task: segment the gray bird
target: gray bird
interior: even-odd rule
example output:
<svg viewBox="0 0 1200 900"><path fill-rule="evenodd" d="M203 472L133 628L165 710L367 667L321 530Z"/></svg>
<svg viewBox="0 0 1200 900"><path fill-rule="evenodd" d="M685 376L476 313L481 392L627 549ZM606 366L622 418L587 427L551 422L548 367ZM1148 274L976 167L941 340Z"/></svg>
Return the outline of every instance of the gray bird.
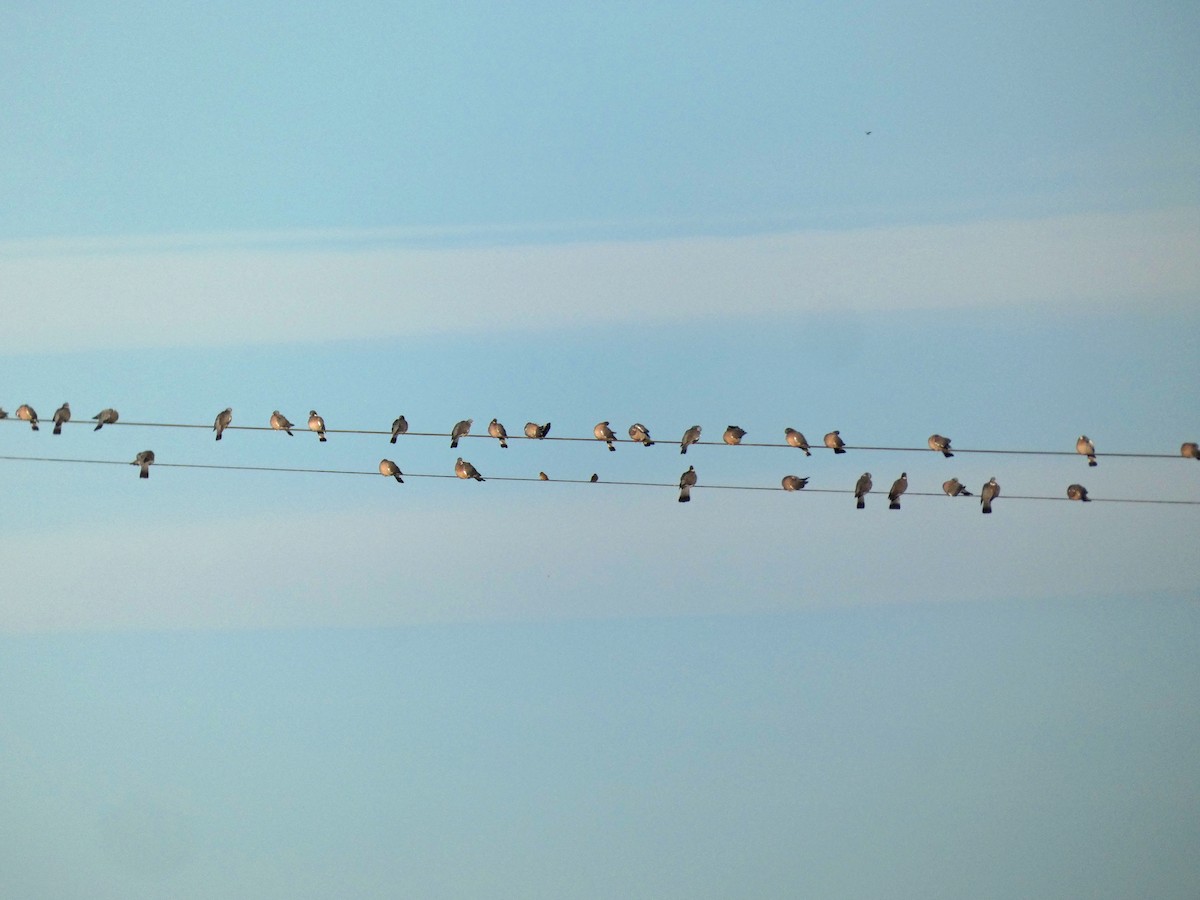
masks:
<svg viewBox="0 0 1200 900"><path fill-rule="evenodd" d="M1070 484L1067 489L1067 496L1070 500L1086 502L1090 502L1087 489L1083 486L1079 484Z"/></svg>
<svg viewBox="0 0 1200 900"><path fill-rule="evenodd" d="M463 479L473 479L479 482L483 482L485 480L471 463L460 457L456 460L455 469L455 473L458 478Z"/></svg>
<svg viewBox="0 0 1200 900"><path fill-rule="evenodd" d="M728 426L723 435L723 440L726 444L733 445L739 444L747 432L738 426L734 425Z"/></svg>
<svg viewBox="0 0 1200 900"><path fill-rule="evenodd" d="M544 481L548 481L549 479L547 475L544 471L539 471L539 480Z"/></svg>
<svg viewBox="0 0 1200 900"><path fill-rule="evenodd" d="M325 423L323 417L319 416L315 410L310 410L310 415L307 424L308 428L317 434L321 443L326 441Z"/></svg>
<svg viewBox="0 0 1200 900"><path fill-rule="evenodd" d="M835 454L843 454L846 452L844 448L844 442L840 437L840 431L834 430L824 436L824 442L825 446L833 450Z"/></svg>
<svg viewBox="0 0 1200 900"><path fill-rule="evenodd" d="M695 425L685 431L681 440L681 454L686 454L688 446L699 442L702 430L700 425Z"/></svg>
<svg viewBox="0 0 1200 900"><path fill-rule="evenodd" d="M149 466L155 462L155 453L151 450L144 450L135 455L135 459L132 464L140 466L139 477L145 479L149 478Z"/></svg>
<svg viewBox="0 0 1200 900"><path fill-rule="evenodd" d="M902 473L900 477L894 482L888 495L889 503L889 509L897 510L901 509L900 498L906 491L908 487L907 473Z"/></svg>
<svg viewBox="0 0 1200 900"><path fill-rule="evenodd" d="M865 495L870 492L873 486L871 475L868 471L859 477L856 483L854 494L856 501L856 509L865 509Z"/></svg>
<svg viewBox="0 0 1200 900"><path fill-rule="evenodd" d="M954 477L943 483L943 490L949 497L964 496L969 497L974 495L960 483L956 477Z"/></svg>
<svg viewBox="0 0 1200 900"><path fill-rule="evenodd" d="M539 425L533 422L527 422L524 428L524 432L527 438L534 439L544 439L548 434L552 424L548 422L544 425Z"/></svg>
<svg viewBox="0 0 1200 900"><path fill-rule="evenodd" d="M1085 435L1081 435L1077 440L1076 449L1079 454L1088 456L1088 466L1093 467L1098 465L1093 442Z"/></svg>
<svg viewBox="0 0 1200 900"><path fill-rule="evenodd" d="M807 484L809 479L807 477L803 478L793 475L785 475L782 480L782 486L783 490L791 492L803 489Z"/></svg>
<svg viewBox="0 0 1200 900"><path fill-rule="evenodd" d="M110 408L106 408L92 418L98 422L94 431L98 431L106 424L113 424L117 422L119 418L118 412L114 409Z"/></svg>
<svg viewBox="0 0 1200 900"><path fill-rule="evenodd" d="M457 447L460 438L469 434L474 419L464 419L455 424L451 432L451 441L450 446L452 449Z"/></svg>
<svg viewBox="0 0 1200 900"><path fill-rule="evenodd" d="M391 432L390 443L395 444L399 435L407 433L408 429L408 422L403 414L393 421L391 428Z"/></svg>
<svg viewBox="0 0 1200 900"><path fill-rule="evenodd" d="M690 489L697 484L697 474L693 466L689 466L688 470L682 474L679 482L680 492L677 502L690 502Z"/></svg>
<svg viewBox="0 0 1200 900"><path fill-rule="evenodd" d="M618 439L610 427L608 421L603 421L594 426L594 435L597 440L605 441L610 451L615 451L614 441Z"/></svg>
<svg viewBox="0 0 1200 900"><path fill-rule="evenodd" d="M503 425L495 418L492 419L488 426L489 435L497 439L502 449L508 449L507 438L507 433Z"/></svg>
<svg viewBox="0 0 1200 900"><path fill-rule="evenodd" d="M290 436L294 436L292 431L293 425L279 410L274 410L269 421L270 427L275 430L283 430Z"/></svg>
<svg viewBox="0 0 1200 900"><path fill-rule="evenodd" d="M60 436L63 424L70 421L71 417L71 413L68 402L64 402L60 408L55 412L53 418L54 426L52 434Z"/></svg>
<svg viewBox="0 0 1200 900"><path fill-rule="evenodd" d="M231 424L232 416L232 408L227 408L219 413L215 419L213 429L216 433L215 441L221 440L223 431Z"/></svg>
<svg viewBox="0 0 1200 900"><path fill-rule="evenodd" d="M16 415L18 419L30 422L32 431L39 431L38 424L39 420L37 414L29 404L22 404L16 411Z"/></svg>
<svg viewBox="0 0 1200 900"><path fill-rule="evenodd" d="M642 443L646 447L653 446L654 442L651 438L647 428L640 423L634 423L628 430L629 437L633 441Z"/></svg>
<svg viewBox="0 0 1200 900"><path fill-rule="evenodd" d="M599 483L599 478L597 473L593 473L590 478L590 483Z"/></svg>
<svg viewBox="0 0 1200 900"><path fill-rule="evenodd" d="M379 467L379 473L383 476L391 476L399 483L403 484L402 472L394 461L385 458L380 460Z"/></svg>
<svg viewBox="0 0 1200 900"><path fill-rule="evenodd" d="M806 456L811 456L809 445L805 437L801 432L789 427L785 429L785 435L786 441L789 445L803 450Z"/></svg>
<svg viewBox="0 0 1200 900"><path fill-rule="evenodd" d="M955 456L950 450L951 442L950 438L937 434L933 434L928 439L928 446L935 451L940 451L946 459Z"/></svg>
<svg viewBox="0 0 1200 900"><path fill-rule="evenodd" d="M994 476L983 486L980 494L981 512L989 515L992 511L992 501L1000 495L1000 488Z"/></svg>
<svg viewBox="0 0 1200 900"><path fill-rule="evenodd" d="M1181 456L1187 458L1200 459L1200 446L1195 442L1186 442L1181 445Z"/></svg>

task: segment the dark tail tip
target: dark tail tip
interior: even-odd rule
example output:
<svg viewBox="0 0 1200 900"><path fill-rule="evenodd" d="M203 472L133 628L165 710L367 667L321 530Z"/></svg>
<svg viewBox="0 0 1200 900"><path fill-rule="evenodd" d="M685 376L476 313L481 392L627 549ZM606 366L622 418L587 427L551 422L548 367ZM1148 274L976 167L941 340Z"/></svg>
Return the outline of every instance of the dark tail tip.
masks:
<svg viewBox="0 0 1200 900"><path fill-rule="evenodd" d="M806 456L807 457L811 457L811 452L807 449L805 449L804 452Z"/></svg>
<svg viewBox="0 0 1200 900"><path fill-rule="evenodd" d="M403 480L399 474L395 474L394 476L395 480L399 483L404 483Z"/></svg>
<svg viewBox="0 0 1200 900"><path fill-rule="evenodd" d="M857 500L856 509L865 509L865 502L861 499Z"/></svg>
<svg viewBox="0 0 1200 900"><path fill-rule="evenodd" d="M452 440L450 445L451 449L457 448L458 444L458 442L457 438L456 438Z"/></svg>
<svg viewBox="0 0 1200 900"><path fill-rule="evenodd" d="M223 438L221 433L217 433L215 440L219 441Z"/></svg>
<svg viewBox="0 0 1200 900"><path fill-rule="evenodd" d="M900 510L901 506L899 502L894 501L889 504L889 509L894 510Z"/></svg>
<svg viewBox="0 0 1200 900"><path fill-rule="evenodd" d="M1094 467L1098 466L1098 462L1095 460L1089 460L1089 464L1088 462L1089 467ZM36 431L36 427L35 425L35 429Z"/></svg>
<svg viewBox="0 0 1200 900"><path fill-rule="evenodd" d="M320 434L319 437L319 441L322 442L326 442L327 438L324 434Z"/></svg>
<svg viewBox="0 0 1200 900"><path fill-rule="evenodd" d="M288 437L289 436L294 436L292 431L291 430L287 430Z"/></svg>
<svg viewBox="0 0 1200 900"><path fill-rule="evenodd" d="M847 451L841 448L837 448L834 450L835 454L843 454Z"/></svg>
<svg viewBox="0 0 1200 900"><path fill-rule="evenodd" d="M54 428L52 433L55 435L61 435L61 425L56 424Z"/></svg>
<svg viewBox="0 0 1200 900"><path fill-rule="evenodd" d="M982 509L982 513L985 514L991 514L992 510L990 506L984 506Z"/></svg>
<svg viewBox="0 0 1200 900"><path fill-rule="evenodd" d="M390 440L390 444L394 444L398 441L396 436L392 436Z"/></svg>
<svg viewBox="0 0 1200 900"><path fill-rule="evenodd" d="M951 458L955 455L953 453L947 450L943 450L945 451L942 451L945 458Z"/></svg>
<svg viewBox="0 0 1200 900"><path fill-rule="evenodd" d="M34 422L30 424L33 431L39 431L38 423Z"/></svg>
<svg viewBox="0 0 1200 900"><path fill-rule="evenodd" d="M101 429L103 423L98 423L94 429L94 431L97 431Z"/></svg>
<svg viewBox="0 0 1200 900"><path fill-rule="evenodd" d="M147 470L144 470L140 472L139 477L142 478L147 479L149 478L149 474Z"/></svg>
<svg viewBox="0 0 1200 900"><path fill-rule="evenodd" d="M610 443L608 446L609 451L611 451L615 452L615 446L614 446Z"/></svg>

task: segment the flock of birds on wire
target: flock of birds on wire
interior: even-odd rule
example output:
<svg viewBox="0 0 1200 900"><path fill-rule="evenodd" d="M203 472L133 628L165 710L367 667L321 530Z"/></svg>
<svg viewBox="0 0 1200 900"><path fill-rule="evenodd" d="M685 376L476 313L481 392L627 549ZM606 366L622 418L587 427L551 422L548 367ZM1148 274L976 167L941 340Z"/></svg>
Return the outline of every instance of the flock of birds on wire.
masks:
<svg viewBox="0 0 1200 900"><path fill-rule="evenodd" d="M993 475L979 490L981 513L991 514L993 501L1000 496L1000 486ZM857 480L853 491L857 509L865 509L865 496L874 489L871 473L865 471ZM888 491L889 509L900 510L900 498L908 489L907 473L901 473ZM689 502L691 489L698 481L695 466L689 466L679 479L679 502ZM609 451L615 451L618 439L607 421L601 421L592 429L595 439L606 443ZM454 468L457 478L486 481L473 464L459 456ZM1089 467L1098 466L1094 442L1082 434L1076 441L1076 453L1087 457ZM646 426L636 422L628 428L629 439L647 447L655 445ZM789 427L784 430L786 443L811 456L809 443L801 432ZM151 449L138 452L132 464L139 466L139 478L147 478L156 456ZM948 458L953 457L950 438L934 433L928 439L928 447ZM224 431L232 425L232 408L228 407L217 414L213 427L216 441L220 441ZM524 428L525 438L542 440L550 433L551 423L527 422ZM403 484L403 473L393 460L385 458L379 462L379 474ZM270 428L293 436L294 424L276 409L269 418ZM451 448L457 448L460 438L470 435L473 419L465 419L456 423L450 432ZM324 418L311 409L306 426L324 443L327 439ZM487 427L489 436L497 440L501 448L507 449L508 434L503 424L493 417ZM680 441L680 454L686 454L689 446L700 442L702 427L696 424L685 431ZM944 493L951 497L974 497L955 476L942 484ZM64 402L53 415L53 435L61 434L62 426L72 419L69 404ZM29 404L22 404L15 413L17 419L29 422L33 431L39 431L39 416ZM96 422L95 431L119 421L118 410L107 408L90 418ZM823 444L837 454L845 454L845 445L837 429L824 435ZM785 492L802 490L810 479L786 474L780 485ZM721 439L728 445L739 445L747 432L738 426L729 425ZM395 444L399 436L408 432L408 420L402 415L392 422L390 442ZM1088 490L1081 484L1070 484L1066 493L1069 500L1089 502ZM1179 453L1184 458L1200 459L1200 446L1195 442L1184 442ZM0 407L0 419L8 418L8 413ZM539 472L539 480L550 480L545 472ZM598 481L598 475L592 474L591 481Z"/></svg>

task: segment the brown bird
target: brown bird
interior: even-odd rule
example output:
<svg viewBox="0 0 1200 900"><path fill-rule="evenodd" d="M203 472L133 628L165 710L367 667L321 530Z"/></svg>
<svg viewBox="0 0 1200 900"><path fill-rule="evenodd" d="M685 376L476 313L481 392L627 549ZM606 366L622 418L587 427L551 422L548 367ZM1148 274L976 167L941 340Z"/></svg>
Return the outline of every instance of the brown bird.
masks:
<svg viewBox="0 0 1200 900"><path fill-rule="evenodd" d="M783 490L790 492L801 490L806 486L809 480L807 477L803 478L793 475L785 475L781 482Z"/></svg>
<svg viewBox="0 0 1200 900"><path fill-rule="evenodd" d="M395 444L399 435L407 433L409 427L405 415L401 415L392 422L391 430L390 443Z"/></svg>
<svg viewBox="0 0 1200 900"><path fill-rule="evenodd" d="M380 460L379 467L379 473L384 476L391 476L399 483L404 483L402 477L402 472L394 461L385 458Z"/></svg>
<svg viewBox="0 0 1200 900"><path fill-rule="evenodd" d="M471 463L466 461L461 456L456 460L455 473L458 478L465 479L473 479L482 483L485 480Z"/></svg>
<svg viewBox="0 0 1200 900"><path fill-rule="evenodd" d="M8 418L8 413L0 406L0 420Z"/></svg>
<svg viewBox="0 0 1200 900"><path fill-rule="evenodd" d="M690 502L690 489L697 484L697 475L694 466L689 466L689 469L682 474L679 482L680 492L678 502Z"/></svg>
<svg viewBox="0 0 1200 900"><path fill-rule="evenodd" d="M216 416L214 423L213 429L216 433L215 440L220 441L224 430L231 424L232 416L232 408L227 408Z"/></svg>
<svg viewBox="0 0 1200 900"><path fill-rule="evenodd" d="M856 509L865 509L865 495L870 492L873 486L871 473L867 472L860 476L856 483L854 494L856 501Z"/></svg>
<svg viewBox="0 0 1200 900"><path fill-rule="evenodd" d="M840 436L840 431L834 430L824 436L824 442L825 446L833 450L835 454L842 454L846 452L844 448L844 443Z"/></svg>
<svg viewBox="0 0 1200 900"><path fill-rule="evenodd" d="M688 446L699 442L702 430L700 425L696 425L686 430L681 440L681 454L686 454Z"/></svg>
<svg viewBox="0 0 1200 900"><path fill-rule="evenodd" d="M1181 456L1187 458L1200 459L1200 446L1195 442L1186 442L1181 445Z"/></svg>
<svg viewBox="0 0 1200 900"><path fill-rule="evenodd" d="M149 479L149 466L155 462L155 453L151 450L144 450L135 455L135 460L131 464L140 466L139 478Z"/></svg>
<svg viewBox="0 0 1200 900"><path fill-rule="evenodd" d="M1093 442L1085 435L1081 435L1077 440L1076 449L1079 454L1087 456L1089 466L1093 467L1098 465Z"/></svg>
<svg viewBox="0 0 1200 900"><path fill-rule="evenodd" d="M106 424L113 424L117 422L119 418L118 412L114 409L110 408L106 408L92 418L98 422L94 431L98 431Z"/></svg>
<svg viewBox="0 0 1200 900"><path fill-rule="evenodd" d="M52 433L55 435L60 435L63 424L70 421L71 415L69 404L65 401L60 408L55 412L53 417L54 427Z"/></svg>
<svg viewBox="0 0 1200 900"><path fill-rule="evenodd" d="M957 478L952 478L943 483L943 490L949 497L964 496L969 497L974 495L959 482Z"/></svg>
<svg viewBox="0 0 1200 900"><path fill-rule="evenodd" d="M591 483L598 483L599 481L598 473L593 473L589 479Z"/></svg>
<svg viewBox="0 0 1200 900"><path fill-rule="evenodd" d="M647 428L643 425L639 423L635 423L628 428L628 433L631 440L642 443L645 447L653 446L654 442L651 438Z"/></svg>
<svg viewBox="0 0 1200 900"><path fill-rule="evenodd" d="M544 471L539 471L539 480L544 481L548 481L549 479L547 475Z"/></svg>
<svg viewBox="0 0 1200 900"><path fill-rule="evenodd" d="M544 439L548 434L552 424L548 422L544 425L539 425L533 422L527 422L524 428L524 432L527 438L534 439Z"/></svg>
<svg viewBox="0 0 1200 900"><path fill-rule="evenodd" d="M594 426L594 435L597 440L606 441L609 451L615 451L614 441L618 439L610 427L608 421L603 421Z"/></svg>
<svg viewBox="0 0 1200 900"><path fill-rule="evenodd" d="M1000 488L994 476L983 486L980 494L981 512L989 515L992 511L992 501L1000 495Z"/></svg>
<svg viewBox="0 0 1200 900"><path fill-rule="evenodd" d="M275 430L283 430L290 436L294 436L292 431L293 425L279 410L274 410L269 421L270 427Z"/></svg>
<svg viewBox="0 0 1200 900"><path fill-rule="evenodd" d="M928 439L928 445L932 450L942 452L943 456L947 458L955 456L950 450L951 442L950 438L937 434L933 434Z"/></svg>
<svg viewBox="0 0 1200 900"><path fill-rule="evenodd" d="M789 445L803 450L806 456L811 456L809 445L804 435L801 432L789 427L785 429L785 437L786 441Z"/></svg>
<svg viewBox="0 0 1200 900"><path fill-rule="evenodd" d="M325 424L323 417L319 416L315 410L310 410L310 415L307 424L308 428L317 434L320 442L326 442Z"/></svg>
<svg viewBox="0 0 1200 900"><path fill-rule="evenodd" d="M739 444L747 432L738 426L734 425L728 426L723 435L723 440L726 444L733 445Z"/></svg>
<svg viewBox="0 0 1200 900"><path fill-rule="evenodd" d="M1071 500L1086 502L1090 502L1087 489L1083 486L1079 484L1070 484L1067 489L1067 497Z"/></svg>
<svg viewBox="0 0 1200 900"><path fill-rule="evenodd" d="M906 491L908 486L907 474L902 472L902 475L894 482L888 495L889 503L889 509L897 510L901 509L900 498Z"/></svg>
<svg viewBox="0 0 1200 900"><path fill-rule="evenodd" d="M508 449L507 438L507 433L505 427L495 418L492 419L488 427L489 435L497 439L502 449Z"/></svg>
<svg viewBox="0 0 1200 900"><path fill-rule="evenodd" d="M18 419L30 422L32 431L39 431L38 423L39 421L37 414L31 406L27 404L22 404L16 411L16 415Z"/></svg>

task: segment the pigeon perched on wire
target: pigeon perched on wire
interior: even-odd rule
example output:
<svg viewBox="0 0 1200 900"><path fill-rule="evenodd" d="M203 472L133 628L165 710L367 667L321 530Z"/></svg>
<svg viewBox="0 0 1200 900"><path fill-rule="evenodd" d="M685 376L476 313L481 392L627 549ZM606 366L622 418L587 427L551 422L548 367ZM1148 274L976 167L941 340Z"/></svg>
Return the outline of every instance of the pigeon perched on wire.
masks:
<svg viewBox="0 0 1200 900"><path fill-rule="evenodd" d="M942 484L944 492L951 497L963 496L969 497L974 495L962 485L955 476Z"/></svg>
<svg viewBox="0 0 1200 900"><path fill-rule="evenodd" d="M71 417L71 413L68 402L64 402L54 414L53 418L54 426L52 433L60 436L63 424L70 421Z"/></svg>
<svg viewBox="0 0 1200 900"><path fill-rule="evenodd" d="M733 445L740 444L741 440L747 433L745 430L735 425L728 426L723 435L723 440L726 444Z"/></svg>
<svg viewBox="0 0 1200 900"><path fill-rule="evenodd" d="M113 424L117 422L119 418L117 410L110 408L106 408L96 415L92 417L98 423L93 431L99 431L105 424Z"/></svg>
<svg viewBox="0 0 1200 900"><path fill-rule="evenodd" d="M507 433L505 427L494 417L488 425L488 432L490 436L497 439L502 449L508 449L507 438Z"/></svg>
<svg viewBox="0 0 1200 900"><path fill-rule="evenodd" d="M803 450L806 456L811 456L809 445L804 435L801 432L789 427L785 429L785 438L787 443L791 446Z"/></svg>
<svg viewBox="0 0 1200 900"><path fill-rule="evenodd" d="M325 423L323 417L319 416L315 410L310 410L310 415L307 424L309 429L317 434L320 442L326 442Z"/></svg>
<svg viewBox="0 0 1200 900"><path fill-rule="evenodd" d="M907 490L908 486L907 473L902 473L900 477L895 480L888 494L889 504L889 509L896 510L901 509L900 498Z"/></svg>
<svg viewBox="0 0 1200 900"><path fill-rule="evenodd" d="M597 440L606 442L609 451L615 451L614 441L617 439L610 426L608 421L603 421L594 426L594 435Z"/></svg>
<svg viewBox="0 0 1200 900"><path fill-rule="evenodd" d="M1074 501L1090 502L1087 489L1083 486L1079 484L1070 484L1067 489L1067 498Z"/></svg>
<svg viewBox="0 0 1200 900"><path fill-rule="evenodd" d="M552 424L548 422L543 425L539 425L534 422L527 422L524 428L525 437L532 439L544 439L548 434Z"/></svg>
<svg viewBox="0 0 1200 900"><path fill-rule="evenodd" d="M232 408L226 408L216 416L213 427L216 434L215 440L220 441L224 430L231 424L232 416Z"/></svg>
<svg viewBox="0 0 1200 900"><path fill-rule="evenodd" d="M455 424L451 432L451 441L450 446L452 449L457 447L460 438L469 434L474 419L464 419Z"/></svg>
<svg viewBox="0 0 1200 900"><path fill-rule="evenodd" d="M681 440L681 454L686 454L689 445L698 443L700 438L702 429L700 425L694 425L686 430Z"/></svg>
<svg viewBox="0 0 1200 900"><path fill-rule="evenodd" d="M824 442L825 446L833 450L835 454L843 454L846 452L844 448L845 446L844 442L840 437L840 431L834 430L824 436Z"/></svg>
<svg viewBox="0 0 1200 900"><path fill-rule="evenodd" d="M155 453L151 450L144 450L135 455L135 459L132 464L140 466L139 478L145 479L149 479L149 466L155 462Z"/></svg>
<svg viewBox="0 0 1200 900"><path fill-rule="evenodd" d="M270 418L269 422L271 429L284 431L290 436L294 436L292 431L293 425L287 418L277 410L274 410Z"/></svg>
<svg viewBox="0 0 1200 900"><path fill-rule="evenodd" d="M856 483L854 493L856 501L856 509L865 509L865 496L872 490L873 484L870 472L865 472L859 478Z"/></svg>
<svg viewBox="0 0 1200 900"><path fill-rule="evenodd" d="M394 461L385 458L380 460L379 467L379 473L383 476L391 476L399 483L404 483L401 476L402 472Z"/></svg>
<svg viewBox="0 0 1200 900"><path fill-rule="evenodd" d="M1181 456L1187 458L1200 459L1200 446L1195 442L1186 442L1181 445Z"/></svg>
<svg viewBox="0 0 1200 900"><path fill-rule="evenodd" d="M781 484L784 491L792 492L803 489L807 484L809 479L807 477L803 478L795 475L787 475L783 477Z"/></svg>
<svg viewBox="0 0 1200 900"><path fill-rule="evenodd" d="M21 420L30 422L31 430L38 431L39 429L38 425L39 421L36 411L28 404L23 404L16 409L16 417Z"/></svg>
<svg viewBox="0 0 1200 900"><path fill-rule="evenodd" d="M1094 467L1098 465L1095 453L1094 443L1085 435L1082 435L1077 439L1076 448L1077 453L1087 456L1089 466Z"/></svg>
<svg viewBox="0 0 1200 900"><path fill-rule="evenodd" d="M951 442L950 438L937 434L933 434L928 439L928 445L932 450L941 452L945 458L950 458L955 455L950 451Z"/></svg>
<svg viewBox="0 0 1200 900"><path fill-rule="evenodd" d="M391 429L390 443L395 444L399 435L407 433L408 429L408 422L403 414L393 421Z"/></svg>
<svg viewBox="0 0 1200 900"><path fill-rule="evenodd" d="M648 429L640 423L634 423L628 430L629 437L633 441L642 443L646 447L653 446L654 442L651 438Z"/></svg>
<svg viewBox="0 0 1200 900"><path fill-rule="evenodd" d="M679 482L680 492L677 502L690 502L691 497L690 494L691 488L697 484L697 474L693 466L689 466L689 468L682 474Z"/></svg>
<svg viewBox="0 0 1200 900"><path fill-rule="evenodd" d="M455 471L456 476L461 479L473 479L482 483L485 479L471 463L460 457L456 460Z"/></svg>
<svg viewBox="0 0 1200 900"><path fill-rule="evenodd" d="M1000 494L1000 487L994 476L983 486L980 494L981 512L989 515L992 511L992 503Z"/></svg>

